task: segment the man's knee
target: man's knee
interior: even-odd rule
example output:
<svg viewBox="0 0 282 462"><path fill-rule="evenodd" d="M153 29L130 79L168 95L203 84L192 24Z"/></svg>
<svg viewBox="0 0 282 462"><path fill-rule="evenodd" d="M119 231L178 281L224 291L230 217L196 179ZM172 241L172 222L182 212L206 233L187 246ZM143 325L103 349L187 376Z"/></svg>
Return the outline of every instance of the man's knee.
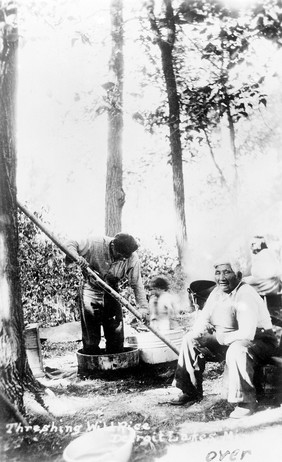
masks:
<svg viewBox="0 0 282 462"><path fill-rule="evenodd" d="M184 349L188 347L191 343L191 342L193 339L192 333L190 332L189 332L185 334L182 339L182 346L181 344L182 349Z"/></svg>
<svg viewBox="0 0 282 462"><path fill-rule="evenodd" d="M226 362L228 362L240 358L248 353L248 349L249 341L245 340L240 340L233 342L228 348L226 354Z"/></svg>

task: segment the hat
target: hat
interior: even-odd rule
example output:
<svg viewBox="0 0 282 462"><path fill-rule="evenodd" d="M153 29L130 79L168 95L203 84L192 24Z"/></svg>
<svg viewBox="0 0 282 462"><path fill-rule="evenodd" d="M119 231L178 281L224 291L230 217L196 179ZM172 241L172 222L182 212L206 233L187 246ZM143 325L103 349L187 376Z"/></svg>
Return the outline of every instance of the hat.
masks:
<svg viewBox="0 0 282 462"><path fill-rule="evenodd" d="M191 283L189 288L192 293L198 297L204 300L206 300L209 295L212 291L215 288L216 284L214 281L204 280L196 280Z"/></svg>
<svg viewBox="0 0 282 462"><path fill-rule="evenodd" d="M124 257L129 258L133 252L137 250L138 246L138 245L135 239L131 235L124 233L117 233L114 237L113 241L115 251L123 255Z"/></svg>

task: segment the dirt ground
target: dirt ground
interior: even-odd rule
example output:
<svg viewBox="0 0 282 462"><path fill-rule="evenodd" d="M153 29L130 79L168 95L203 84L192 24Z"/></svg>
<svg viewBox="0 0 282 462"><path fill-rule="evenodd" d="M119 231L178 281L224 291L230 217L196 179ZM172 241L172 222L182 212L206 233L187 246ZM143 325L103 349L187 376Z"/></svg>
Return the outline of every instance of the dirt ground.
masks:
<svg viewBox="0 0 282 462"><path fill-rule="evenodd" d="M92 429L112 425L130 426L136 430L136 437L130 462L182 462L236 461L241 460L248 462L281 462L282 408L275 400L275 396L269 394L260 402L258 410L253 416L237 421L228 418L232 406L220 399L222 365L209 363L205 372L204 391L205 396L202 401L191 406L172 406L169 402L178 392L172 385L175 363L160 365L141 364L133 369L120 371L98 372L90 377L77 376L77 365L76 352L81 346L79 341L56 343L47 340L43 347L43 355L45 376L38 380L48 388L43 397L49 412L42 408L29 393L24 397L29 427L25 429L20 425L13 422L2 423L2 437L1 462L62 462L64 448L75 438Z"/></svg>

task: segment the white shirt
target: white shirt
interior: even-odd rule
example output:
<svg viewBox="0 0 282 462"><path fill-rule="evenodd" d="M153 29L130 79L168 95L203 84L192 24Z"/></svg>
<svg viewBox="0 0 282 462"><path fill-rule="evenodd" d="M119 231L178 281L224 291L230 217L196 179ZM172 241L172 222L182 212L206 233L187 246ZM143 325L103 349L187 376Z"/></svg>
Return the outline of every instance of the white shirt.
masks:
<svg viewBox="0 0 282 462"><path fill-rule="evenodd" d="M251 273L254 278L259 279L267 279L281 276L281 270L280 265L273 252L267 248L257 253L252 255L252 266Z"/></svg>
<svg viewBox="0 0 282 462"><path fill-rule="evenodd" d="M272 329L272 325L270 315L266 306L263 300L253 288L247 284L240 282L230 294L224 293L218 286L211 292L203 309L200 313L192 329L192 334L194 338L201 336L205 331L209 325L214 326L216 333L216 337L220 344L228 345L237 340L253 340L255 336L257 328Z"/></svg>

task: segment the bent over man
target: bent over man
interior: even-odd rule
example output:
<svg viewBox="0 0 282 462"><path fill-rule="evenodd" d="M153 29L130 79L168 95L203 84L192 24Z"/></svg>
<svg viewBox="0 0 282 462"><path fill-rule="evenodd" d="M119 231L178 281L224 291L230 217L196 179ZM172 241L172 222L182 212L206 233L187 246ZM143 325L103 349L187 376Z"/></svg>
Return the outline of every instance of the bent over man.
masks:
<svg viewBox="0 0 282 462"><path fill-rule="evenodd" d="M118 292L118 282L124 278L128 278L129 285L133 288L135 297L141 316L145 319L148 313L148 304L141 276L140 263L136 251L138 247L136 240L129 234L119 233L112 237L92 237L80 242L70 241L67 245L68 249L78 258L78 262L83 270L84 281L82 287L81 302L81 318L83 349L84 354L100 355L101 325L103 326L107 353L117 353L123 351L124 334L122 308L119 302L100 287L94 278L90 276L86 270L87 265L96 272L109 286Z"/></svg>
<svg viewBox="0 0 282 462"><path fill-rule="evenodd" d="M273 355L277 346L277 341L272 329L271 319L265 303L253 288L241 281L242 275L236 264L224 259L215 264L215 276L216 286L209 296L204 307L190 332L184 336L175 375L174 383L183 393L170 404L180 405L194 402L202 398L202 377L206 360L215 361L225 361L225 366L223 378L223 398L236 406L234 410L229 416L233 418L239 418L252 414L256 406L256 392L254 384L254 378L255 368Z"/></svg>

